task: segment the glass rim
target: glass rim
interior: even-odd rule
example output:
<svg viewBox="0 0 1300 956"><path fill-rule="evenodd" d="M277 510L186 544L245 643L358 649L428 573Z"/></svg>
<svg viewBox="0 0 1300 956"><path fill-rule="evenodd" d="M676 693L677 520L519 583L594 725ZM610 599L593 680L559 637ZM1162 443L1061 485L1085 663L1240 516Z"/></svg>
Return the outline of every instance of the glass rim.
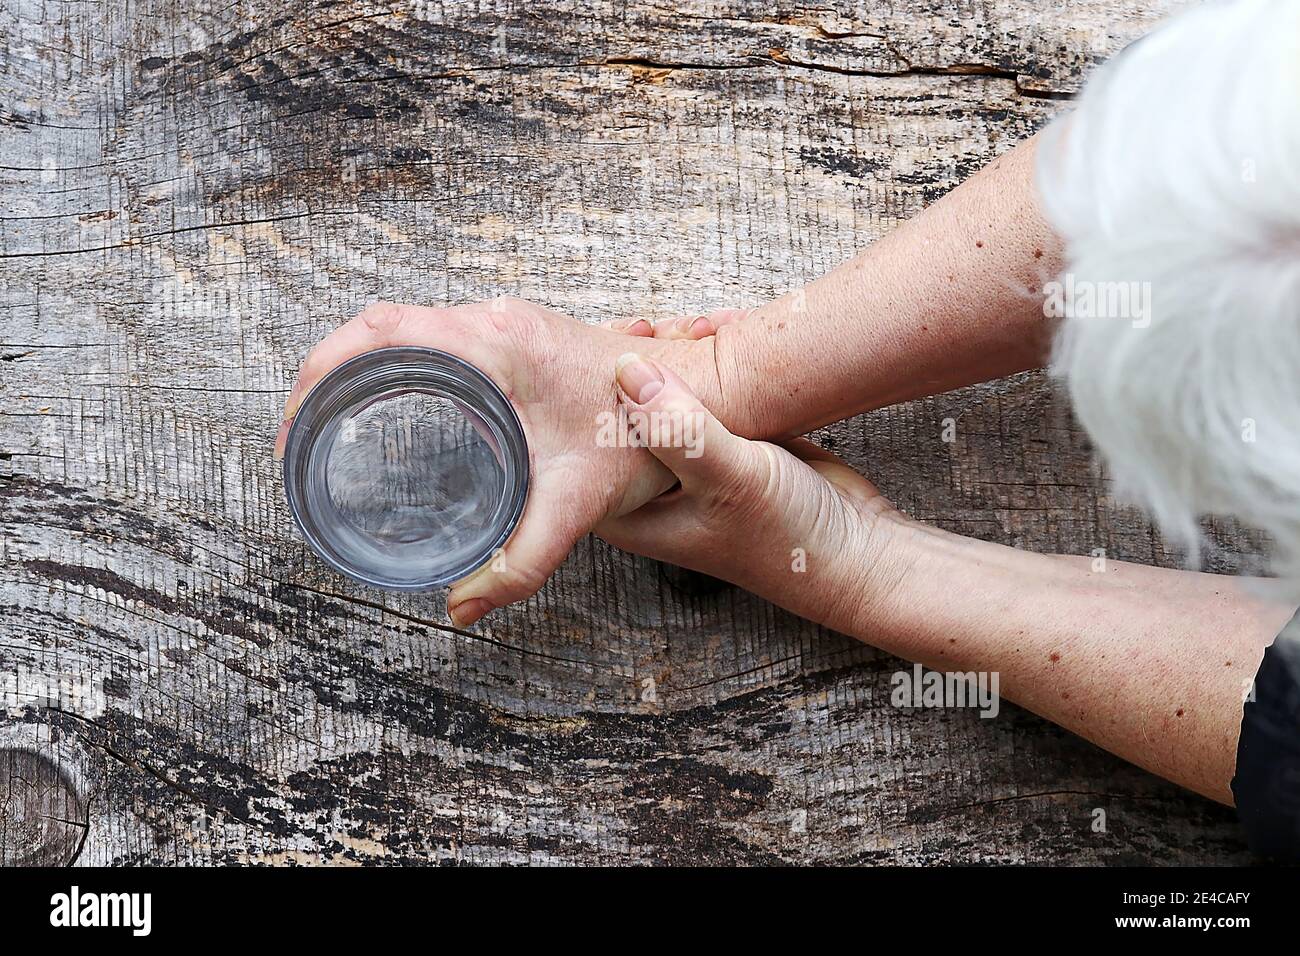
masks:
<svg viewBox="0 0 1300 956"><path fill-rule="evenodd" d="M518 413L502 389L482 370L454 354L427 347L399 346L372 350L345 361L325 375L307 394L288 431L283 462L284 491L293 519L312 551L334 570L359 583L392 591L413 592L432 590L465 577L489 561L516 529L528 497L531 469L527 441ZM438 574L415 580L397 580L380 575L340 554L320 531L308 490L323 479L308 472L314 446L344 414L356 411L358 404L405 392L426 392L446 397L468 409L488 427L492 435L484 435L503 468L505 488L493 522L499 526L470 561L463 561Z"/></svg>

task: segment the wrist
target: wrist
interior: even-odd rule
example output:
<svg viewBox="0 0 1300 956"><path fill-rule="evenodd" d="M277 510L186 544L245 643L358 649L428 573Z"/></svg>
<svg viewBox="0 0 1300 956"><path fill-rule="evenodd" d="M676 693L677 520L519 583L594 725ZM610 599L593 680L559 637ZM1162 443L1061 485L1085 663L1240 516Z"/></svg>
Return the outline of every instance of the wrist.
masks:
<svg viewBox="0 0 1300 956"><path fill-rule="evenodd" d="M760 313L769 314L775 303L751 311L747 318L719 326L715 334L696 340L657 340L654 356L679 373L713 415L732 433L750 439L771 439L781 428L779 422L770 421L764 403L772 400L772 388L780 384L767 378L762 382L757 381L756 369L762 368L761 355L755 353L766 341L766 330L755 319ZM782 360L782 368L795 364L789 360ZM763 375L779 374L769 369Z"/></svg>
<svg viewBox="0 0 1300 956"><path fill-rule="evenodd" d="M874 644L882 630L900 623L904 613L916 603L911 590L920 549L916 539L928 529L895 510L884 498L878 497L858 506L854 533L848 538L852 543L822 589L827 596L827 619L822 622L828 627Z"/></svg>
<svg viewBox="0 0 1300 956"><path fill-rule="evenodd" d="M818 518L813 527L784 541L772 570L751 559L745 564L758 575L757 579L734 582L793 613L834 630L874 644L884 624L898 620L897 608L906 608L911 601L903 596L911 587L913 554L909 549L914 524L877 495L870 499L854 496L851 501L836 495L838 507ZM798 580L792 583L791 571Z"/></svg>
<svg viewBox="0 0 1300 956"><path fill-rule="evenodd" d="M741 434L735 427L732 397L727 395L720 377L716 354L717 335L695 340L650 340L645 351L678 374L711 413L732 433Z"/></svg>

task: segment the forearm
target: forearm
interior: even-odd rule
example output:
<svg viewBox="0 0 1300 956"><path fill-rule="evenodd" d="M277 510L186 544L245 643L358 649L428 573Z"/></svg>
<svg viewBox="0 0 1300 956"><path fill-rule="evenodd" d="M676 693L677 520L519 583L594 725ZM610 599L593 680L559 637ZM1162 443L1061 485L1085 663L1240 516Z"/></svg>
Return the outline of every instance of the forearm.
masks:
<svg viewBox="0 0 1300 956"><path fill-rule="evenodd" d="M656 462L670 461L681 492L607 523L599 532L617 545L725 578L797 614L939 671L990 675L980 688L986 693L997 673L996 692L1139 766L1212 798L1229 804L1244 700L1266 648L1284 627L1295 608L1265 603L1232 577L1147 567L1096 557L1044 556L942 532L903 517L861 475L807 441L778 446L743 441L701 410L707 452L693 458L671 442L651 446ZM667 369L634 362L620 368L636 395L655 384L650 401L656 414L695 414L697 397Z"/></svg>
<svg viewBox="0 0 1300 956"><path fill-rule="evenodd" d="M711 351L719 385L720 415L731 430L752 438L800 433L860 412L1042 365L1050 342L1040 289L1060 269L1061 247L1037 208L1033 178L1035 138L1015 148L860 255L798 291L762 307L742 322L724 326L702 344Z"/></svg>
<svg viewBox="0 0 1300 956"><path fill-rule="evenodd" d="M1221 802L1229 803L1243 699L1266 648L1295 609L1261 602L1229 577L1082 558L1038 555L950 534L913 523L888 525L885 542L858 579L869 576L871 593L830 624L897 655L945 672L998 672L1000 694L1133 763Z"/></svg>

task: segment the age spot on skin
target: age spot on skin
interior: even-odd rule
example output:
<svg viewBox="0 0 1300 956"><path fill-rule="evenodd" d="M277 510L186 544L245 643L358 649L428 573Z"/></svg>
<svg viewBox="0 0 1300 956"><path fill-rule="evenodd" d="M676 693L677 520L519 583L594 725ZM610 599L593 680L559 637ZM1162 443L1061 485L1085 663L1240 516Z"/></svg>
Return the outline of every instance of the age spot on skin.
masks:
<svg viewBox="0 0 1300 956"><path fill-rule="evenodd" d="M1180 708L1176 711L1176 717L1177 717L1181 718L1184 714L1184 709Z"/></svg>

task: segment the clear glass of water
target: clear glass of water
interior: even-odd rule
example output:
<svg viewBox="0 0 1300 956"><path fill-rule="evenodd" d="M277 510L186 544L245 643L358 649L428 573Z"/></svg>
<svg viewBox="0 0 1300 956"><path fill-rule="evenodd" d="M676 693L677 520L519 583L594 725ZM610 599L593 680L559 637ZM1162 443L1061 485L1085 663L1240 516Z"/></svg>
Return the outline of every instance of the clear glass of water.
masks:
<svg viewBox="0 0 1300 956"><path fill-rule="evenodd" d="M362 583L397 591L429 590L457 580L491 559L516 527L526 501L530 462L523 428L509 400L486 374L453 354L430 349L403 347L377 350L356 357L330 372L306 397L289 431L284 458L284 483L290 510L309 545L329 566Z"/></svg>

